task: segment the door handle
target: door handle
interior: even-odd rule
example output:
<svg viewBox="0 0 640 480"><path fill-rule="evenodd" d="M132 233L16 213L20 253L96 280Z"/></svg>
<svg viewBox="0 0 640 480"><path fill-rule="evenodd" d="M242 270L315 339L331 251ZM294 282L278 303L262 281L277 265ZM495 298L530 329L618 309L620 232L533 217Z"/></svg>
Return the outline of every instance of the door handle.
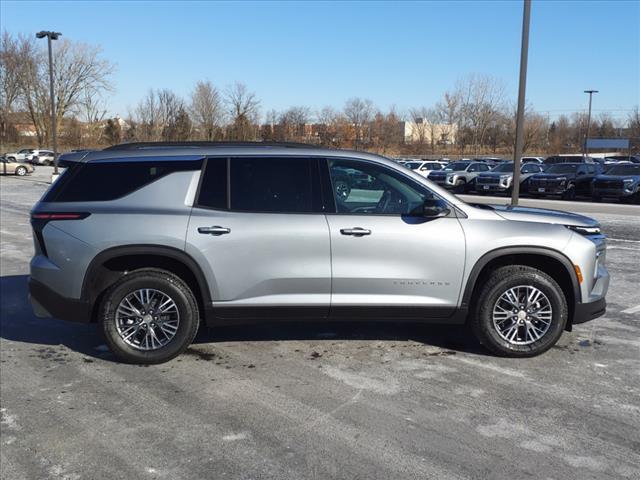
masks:
<svg viewBox="0 0 640 480"><path fill-rule="evenodd" d="M362 228L360 227L355 227L353 228L341 229L340 232L343 235L360 236L369 235L371 234L371 230Z"/></svg>
<svg viewBox="0 0 640 480"><path fill-rule="evenodd" d="M201 234L208 234L212 235L217 236L230 233L232 229L220 226L212 226L210 227L199 227L197 231Z"/></svg>

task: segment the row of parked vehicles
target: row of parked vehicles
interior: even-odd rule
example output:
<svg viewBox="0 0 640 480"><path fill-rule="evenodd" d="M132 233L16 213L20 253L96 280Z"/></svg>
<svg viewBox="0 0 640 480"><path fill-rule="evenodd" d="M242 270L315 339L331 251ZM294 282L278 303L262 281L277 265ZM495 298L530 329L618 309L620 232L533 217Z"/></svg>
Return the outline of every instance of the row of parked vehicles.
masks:
<svg viewBox="0 0 640 480"><path fill-rule="evenodd" d="M556 196L568 200L579 198L587 198L596 201L612 198L625 202L640 203L640 158L632 156L611 157L598 159L576 155L574 156L553 156L545 159L538 157L523 157L520 169L520 192L531 197L545 197ZM510 195L513 187L514 165L512 161L492 158L453 160L400 161L407 167L437 184L456 193L494 194L503 194Z"/></svg>
<svg viewBox="0 0 640 480"><path fill-rule="evenodd" d="M50 150L40 149L24 148L11 153L7 153L2 156L11 161L28 163L34 165L54 165L54 152Z"/></svg>

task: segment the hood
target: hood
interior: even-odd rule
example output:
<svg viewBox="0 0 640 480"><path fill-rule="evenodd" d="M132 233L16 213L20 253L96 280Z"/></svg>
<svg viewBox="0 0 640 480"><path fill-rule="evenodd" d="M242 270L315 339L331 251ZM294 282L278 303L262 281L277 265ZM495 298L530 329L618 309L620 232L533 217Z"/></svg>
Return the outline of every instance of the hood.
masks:
<svg viewBox="0 0 640 480"><path fill-rule="evenodd" d="M634 181L638 181L640 180L640 176L638 175L611 175L601 174L596 177L597 180L609 180L607 181L613 180L622 181L626 179L633 179Z"/></svg>
<svg viewBox="0 0 640 480"><path fill-rule="evenodd" d="M505 176L512 177L514 173L504 172L484 172L479 175L481 177L498 177Z"/></svg>
<svg viewBox="0 0 640 480"><path fill-rule="evenodd" d="M514 207L507 205L483 205L484 208L489 207L498 215L508 220L568 225L586 227L596 227L600 225L595 219L581 215L562 211L525 207Z"/></svg>
<svg viewBox="0 0 640 480"><path fill-rule="evenodd" d="M564 177L569 178L575 178L576 174L574 173L536 173L533 177L533 178L540 179L552 179Z"/></svg>

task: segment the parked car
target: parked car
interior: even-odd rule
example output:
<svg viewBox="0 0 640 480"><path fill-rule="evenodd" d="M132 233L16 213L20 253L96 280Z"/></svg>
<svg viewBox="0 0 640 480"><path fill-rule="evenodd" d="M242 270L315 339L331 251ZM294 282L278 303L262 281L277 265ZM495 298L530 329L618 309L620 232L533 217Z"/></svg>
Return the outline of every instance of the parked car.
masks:
<svg viewBox="0 0 640 480"><path fill-rule="evenodd" d="M463 193L468 190L473 179L481 173L490 171L491 167L486 162L466 161L457 161L447 165L444 170L436 171L432 171L427 178L442 187L448 189L452 189L457 193Z"/></svg>
<svg viewBox="0 0 640 480"><path fill-rule="evenodd" d="M414 161L405 163L405 167L406 167L427 178L431 171L436 171L441 170L445 168L445 164L437 161Z"/></svg>
<svg viewBox="0 0 640 480"><path fill-rule="evenodd" d="M559 195L564 199L572 199L578 196L584 196L591 197L592 193L592 182L596 175L600 174L602 170L598 164L572 163L561 163L549 166L543 173L536 174L528 179L528 193L533 196L537 197L542 196Z"/></svg>
<svg viewBox="0 0 640 480"><path fill-rule="evenodd" d="M583 155L556 155L548 157L544 160L544 165L552 165L560 163L596 163L594 159L591 157Z"/></svg>
<svg viewBox="0 0 640 480"><path fill-rule="evenodd" d="M532 163L543 164L545 159L542 157L522 157L521 159L521 163L523 164L528 163Z"/></svg>
<svg viewBox="0 0 640 480"><path fill-rule="evenodd" d="M640 203L640 164L632 163L622 163L613 165L607 169L605 173L596 176L593 182L593 201L601 201L603 197L611 197L623 201L631 201L636 203Z"/></svg>
<svg viewBox="0 0 640 480"><path fill-rule="evenodd" d="M53 151L47 150L34 150L30 159L30 163L34 165L54 165L54 155Z"/></svg>
<svg viewBox="0 0 640 480"><path fill-rule="evenodd" d="M36 149L25 148L27 149L22 149L12 153L7 153L3 156L11 160L20 161L30 161Z"/></svg>
<svg viewBox="0 0 640 480"><path fill-rule="evenodd" d="M34 207L31 214L35 245L29 282L30 298L36 315L86 322L98 322L110 348L120 360L147 364L167 361L184 351L194 338L201 321L211 327L255 321L310 320L412 321L469 324L479 341L496 354L523 357L535 355L552 348L566 328L604 314L609 277L605 264L605 241L596 220L574 214L516 207L473 206L386 158L368 153L282 145L214 144L142 144L121 145L86 154L64 154L59 161L67 169ZM335 189L335 179L350 171L370 180L345 198Z"/></svg>
<svg viewBox="0 0 640 480"><path fill-rule="evenodd" d="M17 161L4 156L0 158L0 173L6 175L10 174L14 174L18 176L24 176L34 172L35 168L31 165L25 162Z"/></svg>
<svg viewBox="0 0 640 480"><path fill-rule="evenodd" d="M613 155L615 156L611 156L605 157L605 163L629 162L634 163L640 163L640 155Z"/></svg>
<svg viewBox="0 0 640 480"><path fill-rule="evenodd" d="M514 166L513 162L506 162L496 166L491 171L482 173L476 177L473 183L474 190L478 193L482 194L487 193L511 193L513 181ZM534 174L543 172L543 168L540 164L532 163L524 163L520 169L521 174L520 179L520 185L526 184L526 180Z"/></svg>

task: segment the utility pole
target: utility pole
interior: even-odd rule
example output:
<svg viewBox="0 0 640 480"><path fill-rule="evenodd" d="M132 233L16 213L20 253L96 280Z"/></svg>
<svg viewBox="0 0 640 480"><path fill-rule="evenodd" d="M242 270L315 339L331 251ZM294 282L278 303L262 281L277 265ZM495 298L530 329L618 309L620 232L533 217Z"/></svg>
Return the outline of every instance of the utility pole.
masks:
<svg viewBox="0 0 640 480"><path fill-rule="evenodd" d="M50 80L50 92L51 114L52 147L54 155L54 175L58 175L57 135L56 131L57 129L56 109L54 91L53 61L52 52L52 40L57 40L62 35L60 32L46 31L41 31L36 34L36 38L40 39L46 37L48 41L49 74Z"/></svg>
<svg viewBox="0 0 640 480"><path fill-rule="evenodd" d="M589 138L590 132L590 126L592 106L592 97L594 93L600 93L596 90L586 90L583 92L589 94L588 118L587 123L586 134L583 149L584 155L587 156L588 154L588 147L587 143Z"/></svg>
<svg viewBox="0 0 640 480"><path fill-rule="evenodd" d="M519 87L516 126L516 138L513 168L512 196L511 205L514 206L518 205L519 192L520 188L520 171L524 142L524 122L525 100L529 37L529 28L530 20L531 0L524 0L521 49Z"/></svg>

